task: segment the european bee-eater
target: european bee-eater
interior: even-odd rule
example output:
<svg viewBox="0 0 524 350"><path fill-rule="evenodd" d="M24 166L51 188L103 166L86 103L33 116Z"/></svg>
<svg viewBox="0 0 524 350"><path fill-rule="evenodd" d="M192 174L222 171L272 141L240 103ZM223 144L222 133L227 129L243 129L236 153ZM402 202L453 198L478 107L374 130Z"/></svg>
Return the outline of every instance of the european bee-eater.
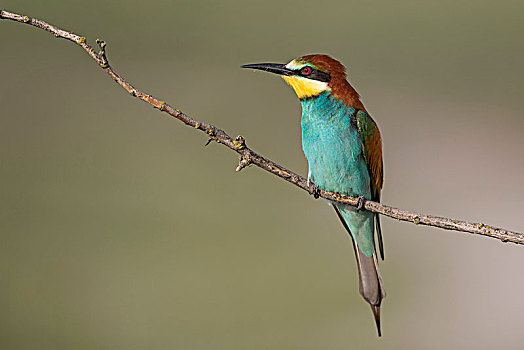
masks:
<svg viewBox="0 0 524 350"><path fill-rule="evenodd" d="M374 234L376 228L380 253L383 260L383 244L378 214L361 209L364 200L380 201L380 196L383 180L382 144L379 129L364 107L357 92L347 81L344 66L338 61L326 55L317 54L299 57L286 64L265 63L244 65L241 67L262 70L280 75L295 91L302 105L302 147L308 162L308 184L312 181L317 188L350 196L359 197L360 209L339 203L331 203L342 223L352 239L359 272L359 292L370 305L376 322L379 337L381 335L380 320L380 305L385 296L385 292L377 261Z"/></svg>

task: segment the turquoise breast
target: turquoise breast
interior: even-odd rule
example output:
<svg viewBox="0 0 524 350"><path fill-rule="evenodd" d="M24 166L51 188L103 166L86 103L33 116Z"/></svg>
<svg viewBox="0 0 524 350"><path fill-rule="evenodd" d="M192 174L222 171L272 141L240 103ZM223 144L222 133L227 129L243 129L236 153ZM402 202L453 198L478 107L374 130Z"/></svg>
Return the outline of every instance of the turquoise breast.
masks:
<svg viewBox="0 0 524 350"><path fill-rule="evenodd" d="M347 106L341 101L333 97L328 93L322 93L319 97L302 100L302 118L301 122L302 130L302 147L308 161L309 171L308 176L319 188L352 196L363 196L370 199L370 179L366 163L363 155L362 142L354 119L355 109Z"/></svg>
<svg viewBox="0 0 524 350"><path fill-rule="evenodd" d="M304 153L308 161L308 181L312 180L318 188L355 197L363 196L367 199L371 199L370 184L370 178L363 152L363 146L354 116L356 112L354 108L346 106L343 102L325 92L314 98L301 100L302 108L302 145ZM360 250L367 256L371 256L374 251L374 218L373 213L366 211L356 211L353 207L341 204L336 204L345 220Z"/></svg>

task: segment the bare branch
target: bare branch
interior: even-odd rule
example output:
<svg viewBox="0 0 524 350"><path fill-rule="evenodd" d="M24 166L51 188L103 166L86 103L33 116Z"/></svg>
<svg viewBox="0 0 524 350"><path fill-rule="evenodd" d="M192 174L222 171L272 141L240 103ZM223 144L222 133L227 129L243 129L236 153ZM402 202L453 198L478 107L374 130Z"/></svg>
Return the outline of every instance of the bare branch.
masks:
<svg viewBox="0 0 524 350"><path fill-rule="evenodd" d="M99 54L88 44L86 38L61 29L40 20L0 10L0 19L7 19L27 24L48 31L56 37L66 39L73 42L83 48L92 59L123 88L132 95L188 125L207 134L210 141L215 141L229 148L239 154L239 164L235 171L239 171L249 165L253 164L293 184L309 193L326 199L351 205L356 207L359 203L358 198L346 196L336 193L316 189L312 190L303 177L263 157L247 147L244 138L240 136L233 139L224 131L207 123L196 120L168 104L142 92L126 81L112 69L106 56L106 42L97 39L97 43L100 48ZM504 242L510 242L518 244L524 244L524 234L490 226L480 223L475 223L406 211L379 203L366 200L363 208L401 221L405 221L420 225L424 225L486 236L498 239Z"/></svg>

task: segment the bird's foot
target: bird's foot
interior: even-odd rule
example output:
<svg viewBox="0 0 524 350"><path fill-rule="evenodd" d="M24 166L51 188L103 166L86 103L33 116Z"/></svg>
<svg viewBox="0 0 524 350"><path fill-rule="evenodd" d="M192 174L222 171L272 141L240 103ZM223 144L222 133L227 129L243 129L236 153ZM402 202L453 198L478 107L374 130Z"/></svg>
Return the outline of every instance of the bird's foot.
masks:
<svg viewBox="0 0 524 350"><path fill-rule="evenodd" d="M357 206L356 204L356 209L359 211L363 209L364 209L364 207L366 200L364 196L360 196L359 198L358 196Z"/></svg>
<svg viewBox="0 0 524 350"><path fill-rule="evenodd" d="M313 195L315 199L318 199L320 196L320 190L314 183L310 183L309 187L309 191L310 195Z"/></svg>

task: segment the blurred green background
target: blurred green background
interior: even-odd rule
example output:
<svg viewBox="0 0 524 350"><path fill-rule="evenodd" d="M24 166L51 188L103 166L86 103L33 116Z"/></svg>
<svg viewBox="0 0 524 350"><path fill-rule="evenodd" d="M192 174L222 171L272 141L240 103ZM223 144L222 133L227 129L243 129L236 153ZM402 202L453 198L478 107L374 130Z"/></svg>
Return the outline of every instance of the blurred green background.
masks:
<svg viewBox="0 0 524 350"><path fill-rule="evenodd" d="M380 265L388 294L383 306L383 338L377 339L370 309L358 294L357 276L351 243L331 208L284 181L253 167L236 174L237 155L216 143L204 148L206 137L129 96L73 44L21 23L0 21L0 349L465 349L522 349L524 304L524 247L479 237L382 219L387 259ZM108 42L108 56L113 67L134 85L200 119L217 125L233 135L242 134L257 152L305 176L307 167L300 146L300 106L293 93L279 77L239 69L240 64L268 61L285 62L307 53L329 53L348 66L350 79L379 125L383 134L385 169L384 203L406 209L476 221L515 230L524 230L524 86L523 1L261 1L47 1L3 0L0 8L38 18L87 37L92 45L98 36Z"/></svg>

